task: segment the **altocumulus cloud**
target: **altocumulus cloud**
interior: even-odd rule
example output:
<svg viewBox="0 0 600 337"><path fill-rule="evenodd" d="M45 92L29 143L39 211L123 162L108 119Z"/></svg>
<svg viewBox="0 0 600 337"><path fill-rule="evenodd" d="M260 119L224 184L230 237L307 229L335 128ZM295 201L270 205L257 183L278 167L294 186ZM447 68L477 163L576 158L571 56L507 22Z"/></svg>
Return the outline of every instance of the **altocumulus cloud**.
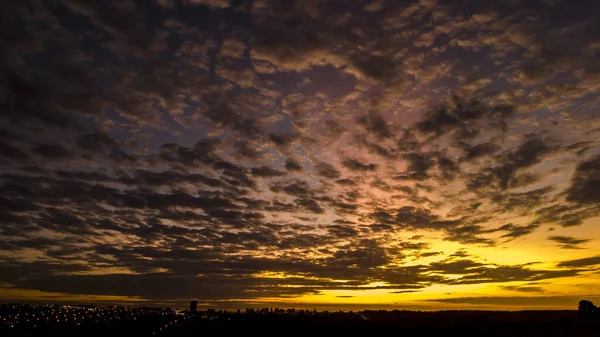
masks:
<svg viewBox="0 0 600 337"><path fill-rule="evenodd" d="M569 7L565 2L494 2L484 9L446 1L380 1L366 6L363 1L258 1L147 1L91 2L68 0L51 3L35 0L2 4L0 70L12 101L0 116L0 281L7 296L19 296L25 288L51 293L130 296L150 301L184 301L193 296L220 304L232 299L243 301L329 294L334 290L357 291L386 287L391 297L427 293L428 287L482 284L495 291L524 292L537 296L553 290L557 297L537 297L541 303L568 304L572 294L543 282L561 277L576 281L591 277L600 260L592 244L598 239L589 225L600 216L599 118L591 112L598 108L598 30L593 28L597 3ZM537 239L526 247L554 244L562 251L544 261L524 261L513 264L497 262L492 252L513 249ZM455 297L437 303L528 305L534 300L522 297ZM444 240L462 248L458 251L444 251ZM551 225L561 233L539 238ZM586 237L569 232L582 225ZM542 269L535 262L556 266Z"/></svg>

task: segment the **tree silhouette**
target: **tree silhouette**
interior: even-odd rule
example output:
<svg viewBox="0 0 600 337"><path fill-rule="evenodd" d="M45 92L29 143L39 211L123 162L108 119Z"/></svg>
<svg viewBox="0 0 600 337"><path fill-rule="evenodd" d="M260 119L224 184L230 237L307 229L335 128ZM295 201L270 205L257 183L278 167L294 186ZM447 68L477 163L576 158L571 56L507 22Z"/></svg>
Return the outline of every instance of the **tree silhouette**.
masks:
<svg viewBox="0 0 600 337"><path fill-rule="evenodd" d="M596 306L590 301L585 300L581 300L579 303L579 308L578 306L579 312L579 319L582 321L589 321L598 320L600 317L600 312Z"/></svg>

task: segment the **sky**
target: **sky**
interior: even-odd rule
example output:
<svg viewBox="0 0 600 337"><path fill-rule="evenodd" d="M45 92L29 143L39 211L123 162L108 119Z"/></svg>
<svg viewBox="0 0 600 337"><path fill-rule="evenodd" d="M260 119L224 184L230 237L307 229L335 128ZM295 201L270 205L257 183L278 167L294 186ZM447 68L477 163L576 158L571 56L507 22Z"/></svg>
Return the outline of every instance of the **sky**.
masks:
<svg viewBox="0 0 600 337"><path fill-rule="evenodd" d="M581 298L600 302L600 41L599 4L593 1L543 0L416 0L157 0L147 1L26 0L1 2L0 9L0 230L0 297L5 301L183 306L197 298L200 308L291 307L354 309L574 309Z"/></svg>

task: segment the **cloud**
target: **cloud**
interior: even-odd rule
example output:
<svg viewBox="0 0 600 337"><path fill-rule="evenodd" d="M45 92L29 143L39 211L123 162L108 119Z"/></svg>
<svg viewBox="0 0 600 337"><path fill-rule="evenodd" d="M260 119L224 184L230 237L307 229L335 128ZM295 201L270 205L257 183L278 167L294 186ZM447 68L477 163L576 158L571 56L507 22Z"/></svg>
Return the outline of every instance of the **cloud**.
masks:
<svg viewBox="0 0 600 337"><path fill-rule="evenodd" d="M296 161L293 159L286 159L285 163L285 167L287 171L302 171L303 169L302 165L301 165Z"/></svg>
<svg viewBox="0 0 600 337"><path fill-rule="evenodd" d="M496 243L495 240L481 236L485 234L493 232L495 230L488 230L479 225L462 225L464 226L452 227L446 229L447 237L446 235L445 240L452 241L460 242L466 244L479 244L492 245Z"/></svg>
<svg viewBox="0 0 600 337"><path fill-rule="evenodd" d="M399 224L415 228L426 229L442 229L458 225L458 223L454 221L450 221L440 220L437 215L432 214L430 210L423 208L418 208L410 206L404 206L397 211L394 217L388 214L384 214L386 218L388 218Z"/></svg>
<svg viewBox="0 0 600 337"><path fill-rule="evenodd" d="M501 231L505 231L509 232L501 236L503 238L507 238L510 240L512 240L529 234L539 227L537 224L535 224L524 226L516 226L512 224L507 224L497 229Z"/></svg>
<svg viewBox="0 0 600 337"><path fill-rule="evenodd" d="M593 217L598 215L598 209L593 204L588 206L584 205L563 204L561 205L557 204L541 208L535 212L538 217L537 221L541 223L557 223L564 227L568 227L581 225L585 219Z"/></svg>
<svg viewBox="0 0 600 337"><path fill-rule="evenodd" d="M5 142L1 142L0 153L3 159L6 159L12 162L20 162L25 163L30 161L30 157L24 150L17 146Z"/></svg>
<svg viewBox="0 0 600 337"><path fill-rule="evenodd" d="M359 54L351 58L352 65L358 70L362 76L378 81L386 82L392 80L396 72L398 62L385 55Z"/></svg>
<svg viewBox="0 0 600 337"><path fill-rule="evenodd" d="M416 126L418 130L426 134L430 134L438 137L448 132L458 129L465 131L475 122L482 120L493 125L503 126L502 121L507 117L511 116L514 112L511 106L504 105L500 105L492 107L486 105L481 101L477 99L473 99L469 101L464 101L460 96L454 96L452 104L441 105L429 111L424 120L420 121ZM474 135L478 134L477 130Z"/></svg>
<svg viewBox="0 0 600 337"><path fill-rule="evenodd" d="M378 165L376 164L365 164L356 159L347 159L342 162L343 166L353 171L373 171L377 169Z"/></svg>
<svg viewBox="0 0 600 337"><path fill-rule="evenodd" d="M563 249L579 248L596 239L573 236L572 226L589 226L589 219L598 216L598 119L592 112L597 107L596 30L558 1L549 13L564 13L560 20L542 20L528 5L495 3L484 11L457 3L373 1L351 1L343 7L333 1L132 1L92 2L70 0L50 5L43 1L11 2L3 7L0 65L2 80L15 102L0 114L0 223L2 265L0 280L18 288L78 294L139 296L148 302L202 297L214 302L322 294L327 290L385 289L426 294L426 287L452 286L475 285L536 295L559 291L549 283L539 286L534 283L560 277L569 282L596 267L596 257L573 260L578 251L560 250L561 259L551 254L534 264L506 265L493 254L498 249L512 250L517 239L529 247L544 245L546 226L562 226L560 234L546 238ZM543 269L553 263L559 269Z"/></svg>
<svg viewBox="0 0 600 337"><path fill-rule="evenodd" d="M312 213L320 214L325 212L325 210L319 206L319 205L315 200L311 199L296 199L295 201L296 205L302 209Z"/></svg>
<svg viewBox="0 0 600 337"><path fill-rule="evenodd" d="M467 185L470 188L474 190L491 185L496 185L499 190L507 190L511 184L515 185L516 181L524 182L522 181L533 182L531 179L527 180L520 179L516 174L521 170L535 165L541 162L544 156L553 152L554 148L550 146L543 140L536 136L529 136L526 140L513 150L507 151L501 155L498 161L499 165L485 168L478 173L473 175Z"/></svg>
<svg viewBox="0 0 600 337"><path fill-rule="evenodd" d="M578 239L573 237L567 236L549 236L548 239L557 243L558 243L561 248L566 249L582 249L581 245L586 243L590 241L589 239Z"/></svg>
<svg viewBox="0 0 600 337"><path fill-rule="evenodd" d="M219 8L226 8L230 6L230 4L228 0L219 0L215 1L211 0L187 0L188 3L194 5L199 4L212 7Z"/></svg>
<svg viewBox="0 0 600 337"><path fill-rule="evenodd" d="M581 299L575 296L490 296L488 297L462 297L448 298L432 299L427 301L447 303L483 305L497 306L501 305L504 306L541 307L571 307Z"/></svg>
<svg viewBox="0 0 600 337"><path fill-rule="evenodd" d="M538 281L556 278L569 277L579 275L580 270L561 270L557 271L553 270L537 270L529 269L524 266L520 266L515 266L480 267L470 269L471 273L470 273L455 281L456 284L474 284L492 282L532 281Z"/></svg>
<svg viewBox="0 0 600 337"><path fill-rule="evenodd" d="M219 157L216 155L218 140L212 139L205 139L207 140L202 140L196 143L193 148L186 147L175 143L167 143L163 144L159 147L159 151L157 155L158 159L163 161L186 165L187 166L197 165L203 163L209 164L218 161Z"/></svg>
<svg viewBox="0 0 600 337"><path fill-rule="evenodd" d="M415 293L420 291L416 290L401 290L399 291L394 291L389 293L393 293L396 294L407 293Z"/></svg>
<svg viewBox="0 0 600 337"><path fill-rule="evenodd" d="M572 260L569 260L563 261L557 264L558 267L585 267L600 264L600 256L594 256L596 257L591 257Z"/></svg>
<svg viewBox="0 0 600 337"><path fill-rule="evenodd" d="M407 171L408 176L412 179L417 180L426 180L429 176L427 172L434 164L433 159L429 157L425 154L413 152L405 155L404 157L409 163Z"/></svg>
<svg viewBox="0 0 600 337"><path fill-rule="evenodd" d="M596 192L600 186L600 155L587 161L581 162L576 168L571 181L571 185L567 190L567 200L570 201L585 204L590 204L600 202L600 200Z"/></svg>
<svg viewBox="0 0 600 337"><path fill-rule="evenodd" d="M470 160L473 159L484 156L493 154L502 148L499 145L491 143L482 143L469 148L467 151L466 158Z"/></svg>
<svg viewBox="0 0 600 337"><path fill-rule="evenodd" d="M543 287L535 286L502 286L501 288L505 290L512 291L522 292L527 293L541 293L545 292Z"/></svg>
<svg viewBox="0 0 600 337"><path fill-rule="evenodd" d="M430 246L430 244L422 242L402 242L401 244L400 242L400 247L404 249L413 250L419 250L428 249Z"/></svg>
<svg viewBox="0 0 600 337"><path fill-rule="evenodd" d="M251 298L256 295L257 291L264 296L288 296L315 292L314 288L298 288L291 290L282 289L273 285L269 286L260 282L253 281L255 287L240 287L242 280L230 278L214 278L210 280L200 277L163 274L147 274L145 275L96 275L74 276L57 276L41 279L31 279L20 282L16 286L23 288L43 289L44 291L61 292L67 292L75 294L96 295L108 295L139 296L143 298L164 299L172 300L177 299L185 299L200 295L207 299L218 299L233 295L237 298ZM159 285L168 283L172 286L165 289ZM108 287L98 288L99 283L109 285ZM198 290L198 285L202 285L202 290Z"/></svg>
<svg viewBox="0 0 600 337"><path fill-rule="evenodd" d="M331 179L335 179L339 178L341 174L340 173L335 167L329 164L321 162L316 165L315 168L317 174L323 177Z"/></svg>
<svg viewBox="0 0 600 337"><path fill-rule="evenodd" d="M260 153L254 148L250 145L248 141L236 141L234 146L237 152L240 156L252 159L257 159L260 157Z"/></svg>
<svg viewBox="0 0 600 337"><path fill-rule="evenodd" d="M373 112L365 116L358 120L359 124L364 126L367 131L368 131L380 139L388 138L392 136L392 134L387 123L379 114Z"/></svg>
<svg viewBox="0 0 600 337"><path fill-rule="evenodd" d="M254 168L250 169L251 174L256 176L263 177L275 177L282 176L286 174L285 172L276 170L268 166L262 166Z"/></svg>
<svg viewBox="0 0 600 337"><path fill-rule="evenodd" d="M271 187L271 190L277 192L283 192L293 196L300 197L307 197L312 195L315 193L311 189L308 183L301 181L296 182L285 186L278 186L276 185Z"/></svg>
<svg viewBox="0 0 600 337"><path fill-rule="evenodd" d="M470 260L457 260L455 261L448 261L432 263L430 264L431 270L435 272L439 272L447 274L471 274L480 270L479 267L481 267L485 264L480 263Z"/></svg>
<svg viewBox="0 0 600 337"><path fill-rule="evenodd" d="M64 146L57 144L53 145L40 145L33 151L36 153L47 159L58 160L63 160L68 158L72 156L72 152L67 149Z"/></svg>

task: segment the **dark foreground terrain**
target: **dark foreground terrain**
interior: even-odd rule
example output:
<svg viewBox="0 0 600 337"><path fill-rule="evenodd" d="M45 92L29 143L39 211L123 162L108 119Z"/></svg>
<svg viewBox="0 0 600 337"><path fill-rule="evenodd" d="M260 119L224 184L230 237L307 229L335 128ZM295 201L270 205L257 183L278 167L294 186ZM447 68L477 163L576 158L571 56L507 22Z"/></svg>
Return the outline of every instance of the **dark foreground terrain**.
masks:
<svg viewBox="0 0 600 337"><path fill-rule="evenodd" d="M417 336L421 335L456 336L600 336L600 323L581 320L577 311L528 311L514 312L492 311L450 311L428 312L400 311L325 312L281 310L268 310L241 312L209 311L194 313L146 308L129 310L121 308L59 307L3 307L1 314L0 336L198 336L209 333L213 334L274 335L304 335L332 333L337 336L342 334L371 336L390 335Z"/></svg>

